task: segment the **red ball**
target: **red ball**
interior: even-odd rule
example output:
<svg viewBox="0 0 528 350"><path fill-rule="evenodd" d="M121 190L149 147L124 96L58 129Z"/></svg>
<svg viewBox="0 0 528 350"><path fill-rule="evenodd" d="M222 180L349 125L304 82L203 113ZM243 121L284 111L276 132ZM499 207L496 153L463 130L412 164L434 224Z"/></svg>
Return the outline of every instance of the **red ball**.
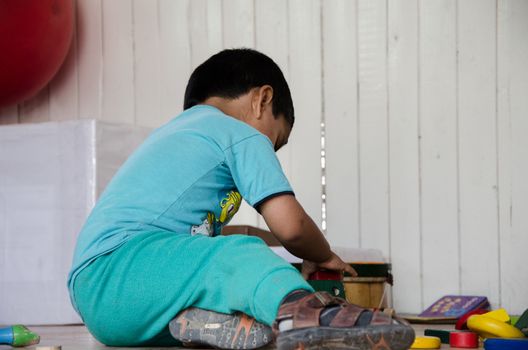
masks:
<svg viewBox="0 0 528 350"><path fill-rule="evenodd" d="M0 0L0 107L20 102L33 96L47 84L58 71L66 56L71 42L73 30L73 5L72 0Z"/></svg>

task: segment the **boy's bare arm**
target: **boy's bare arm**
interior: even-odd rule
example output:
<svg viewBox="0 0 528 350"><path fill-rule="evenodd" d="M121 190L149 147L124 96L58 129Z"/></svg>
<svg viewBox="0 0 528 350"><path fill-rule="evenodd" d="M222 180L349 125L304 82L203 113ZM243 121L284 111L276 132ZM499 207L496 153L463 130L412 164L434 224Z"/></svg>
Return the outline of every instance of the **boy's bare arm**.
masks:
<svg viewBox="0 0 528 350"><path fill-rule="evenodd" d="M328 243L312 219L309 217L293 195L282 195L270 199L262 204L260 210L268 226L273 234L284 246L289 251L293 254L301 258L316 262L323 262L330 258L331 251Z"/></svg>
<svg viewBox="0 0 528 350"><path fill-rule="evenodd" d="M293 195L282 195L270 199L262 204L260 208L261 213L274 236L282 243L285 248L293 254L305 260L303 268L303 275L307 276L311 272L315 271L318 268L325 268L334 270L346 271L356 276L356 272L347 264L342 261L336 254L332 252L327 241L322 233L313 221L306 213L300 204Z"/></svg>

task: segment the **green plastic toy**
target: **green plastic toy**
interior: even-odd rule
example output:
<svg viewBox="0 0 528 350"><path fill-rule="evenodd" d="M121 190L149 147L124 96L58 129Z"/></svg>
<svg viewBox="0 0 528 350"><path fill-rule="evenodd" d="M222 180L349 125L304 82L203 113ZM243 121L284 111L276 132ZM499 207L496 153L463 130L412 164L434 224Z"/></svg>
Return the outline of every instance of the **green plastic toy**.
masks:
<svg viewBox="0 0 528 350"><path fill-rule="evenodd" d="M23 347L38 344L40 341L40 336L30 330L26 327L22 325L14 325L9 327L4 328L0 328L0 345L9 345L15 347Z"/></svg>
<svg viewBox="0 0 528 350"><path fill-rule="evenodd" d="M514 324L524 335L528 337L528 309L524 311L524 312Z"/></svg>

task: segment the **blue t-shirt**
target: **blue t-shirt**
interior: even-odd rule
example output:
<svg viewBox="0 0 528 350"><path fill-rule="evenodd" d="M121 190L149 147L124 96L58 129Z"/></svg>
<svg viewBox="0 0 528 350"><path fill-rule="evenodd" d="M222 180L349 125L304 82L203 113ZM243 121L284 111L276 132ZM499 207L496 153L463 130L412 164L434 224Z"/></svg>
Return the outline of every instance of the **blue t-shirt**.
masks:
<svg viewBox="0 0 528 350"><path fill-rule="evenodd" d="M74 255L73 266L68 279L70 293L73 297L73 285L76 275L94 259L117 248L135 234L162 230L182 234L199 234L213 236L220 234L220 230L235 215L243 199L256 208L267 199L282 193L293 193L290 185L282 170L269 138L247 124L224 114L217 108L207 105L199 105L185 111L165 125L154 131L130 157L113 178L93 209L79 235Z"/></svg>

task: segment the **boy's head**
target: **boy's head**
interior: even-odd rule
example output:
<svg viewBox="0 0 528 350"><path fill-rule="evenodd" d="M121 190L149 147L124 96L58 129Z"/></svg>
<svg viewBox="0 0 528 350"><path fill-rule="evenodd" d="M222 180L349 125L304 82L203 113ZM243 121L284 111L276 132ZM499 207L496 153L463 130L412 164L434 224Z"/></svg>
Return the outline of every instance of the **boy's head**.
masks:
<svg viewBox="0 0 528 350"><path fill-rule="evenodd" d="M185 91L184 110L199 104L210 104L221 109L226 113L251 125L268 136L278 150L286 142L294 122L294 109L289 87L280 69L272 59L257 51L250 49L228 49L215 54L195 69L190 78Z"/></svg>

